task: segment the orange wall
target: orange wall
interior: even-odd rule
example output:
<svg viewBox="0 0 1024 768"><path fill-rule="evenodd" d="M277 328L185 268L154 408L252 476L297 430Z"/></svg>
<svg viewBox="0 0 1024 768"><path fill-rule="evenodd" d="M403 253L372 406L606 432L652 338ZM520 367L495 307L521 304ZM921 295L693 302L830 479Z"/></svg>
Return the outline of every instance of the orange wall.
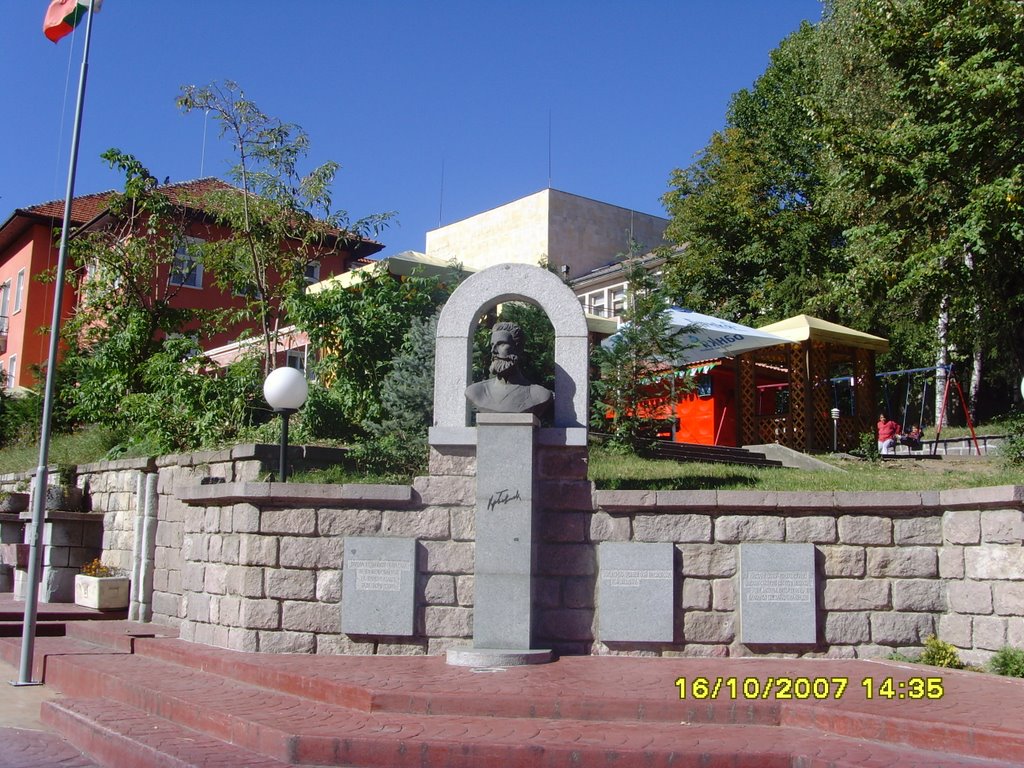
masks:
<svg viewBox="0 0 1024 768"><path fill-rule="evenodd" d="M710 371L711 385L711 395L702 397L694 391L681 396L676 407L677 422L676 435L677 442L709 445L736 446L736 412L735 377L730 369L721 365Z"/></svg>
<svg viewBox="0 0 1024 768"><path fill-rule="evenodd" d="M8 253L13 254L0 265L0 283L11 280L11 292L9 304L9 330L7 350L0 358L6 374L11 355L17 355L15 386L31 386L36 382L32 370L34 366L44 366L48 358L50 334L40 332L41 328L51 326L55 284L39 282L38 275L56 267L59 249L51 244L51 230L44 225L36 224L30 227L17 239ZM14 312L18 271L26 269L21 311ZM62 316L66 316L74 305L75 293L73 286L65 285Z"/></svg>
<svg viewBox="0 0 1024 768"><path fill-rule="evenodd" d="M241 309L246 305L243 297L234 295L231 290L222 290L214 284L215 275L204 271L201 289L188 286L175 286L179 289L172 302L175 307L204 310ZM236 341L243 331L248 330L257 336L261 335L260 319L256 317L249 321L234 324L225 331L203 336L201 343L205 349L219 347ZM344 252L335 252L319 258L321 278L347 271L348 255ZM189 231L188 235L208 242L226 238L229 234L228 229L211 225L196 225ZM158 280L165 281L170 268L168 264L158 274Z"/></svg>

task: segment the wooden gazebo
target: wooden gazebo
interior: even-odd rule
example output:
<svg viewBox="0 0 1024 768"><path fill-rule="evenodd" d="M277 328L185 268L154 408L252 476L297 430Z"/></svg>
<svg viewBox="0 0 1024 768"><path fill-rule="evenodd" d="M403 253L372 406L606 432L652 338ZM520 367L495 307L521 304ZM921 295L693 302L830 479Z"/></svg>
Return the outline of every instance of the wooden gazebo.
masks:
<svg viewBox="0 0 1024 768"><path fill-rule="evenodd" d="M741 445L776 443L804 452L832 451L834 422L830 412L838 407L837 442L839 450L847 450L857 445L861 433L874 431L877 414L875 355L888 350L888 340L806 315L799 315L758 329L789 339L791 343L746 353L737 358L739 411L738 437Z"/></svg>

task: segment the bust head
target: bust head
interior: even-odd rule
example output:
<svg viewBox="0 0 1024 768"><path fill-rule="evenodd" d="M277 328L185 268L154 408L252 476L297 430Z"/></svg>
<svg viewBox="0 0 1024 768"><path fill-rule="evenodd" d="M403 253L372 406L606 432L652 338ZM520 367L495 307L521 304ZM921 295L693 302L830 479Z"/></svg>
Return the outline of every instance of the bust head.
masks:
<svg viewBox="0 0 1024 768"><path fill-rule="evenodd" d="M524 339L522 330L517 324L510 322L499 322L491 329L491 352L492 358L489 372L501 379L509 379L514 372L518 370L523 348Z"/></svg>

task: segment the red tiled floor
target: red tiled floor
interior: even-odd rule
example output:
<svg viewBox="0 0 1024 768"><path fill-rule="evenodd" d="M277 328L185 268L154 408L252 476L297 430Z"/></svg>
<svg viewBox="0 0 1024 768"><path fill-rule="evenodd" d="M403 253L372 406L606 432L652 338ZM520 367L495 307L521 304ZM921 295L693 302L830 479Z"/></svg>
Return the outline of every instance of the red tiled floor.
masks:
<svg viewBox="0 0 1024 768"><path fill-rule="evenodd" d="M47 681L76 699L47 704L50 719L84 748L110 739L128 745L149 727L159 732L181 729L157 745L179 755L181 765L229 765L216 745L247 750L271 762L366 766L634 766L967 766L1024 765L1024 727L1018 721L1024 698L1024 681L889 662L750 658L705 660L613 657L567 657L548 665L491 670L450 667L439 657L360 657L247 654L187 643L172 637L140 637L166 628L105 621L68 630L105 648L75 637L38 639L39 655L46 658ZM784 699L775 681L764 698L768 680L806 678L824 700ZM922 700L907 698L907 682L914 677L940 678L943 696ZM117 735L115 709L149 725ZM695 698L691 687L696 677L707 677L710 688ZM894 680L893 699L878 695L884 680ZM205 746L193 755L189 733L195 733ZM8 658L17 649L0 640L0 654ZM869 680L876 696L868 700L863 681ZM676 679L687 679L684 699ZM848 682L838 698L840 679Z"/></svg>

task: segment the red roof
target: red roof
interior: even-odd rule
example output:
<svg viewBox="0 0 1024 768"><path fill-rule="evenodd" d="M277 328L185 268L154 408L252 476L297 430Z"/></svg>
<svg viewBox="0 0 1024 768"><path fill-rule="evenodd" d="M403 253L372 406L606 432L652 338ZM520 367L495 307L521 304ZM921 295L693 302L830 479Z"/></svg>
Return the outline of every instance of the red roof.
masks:
<svg viewBox="0 0 1024 768"><path fill-rule="evenodd" d="M55 228L62 223L64 211L64 200L54 200L14 211L10 218L0 226L0 249L21 232L30 220L39 221L49 220ZM234 186L214 177L205 178L161 186L160 190L174 201L192 202L213 191L237 190ZM115 191L108 191L75 197L72 202L72 224L78 226L90 222L106 210L108 201ZM383 244L360 237L353 245L352 252L361 256L367 256L382 250ZM343 234L340 230L338 236Z"/></svg>
<svg viewBox="0 0 1024 768"><path fill-rule="evenodd" d="M231 185L212 177L161 186L160 190L173 200L194 199L209 192L234 189ZM72 200L72 223L78 225L88 222L104 211L108 200L114 193L113 189L108 191L77 197ZM50 218L61 222L64 212L64 200L56 200L18 210L23 213L34 216Z"/></svg>

